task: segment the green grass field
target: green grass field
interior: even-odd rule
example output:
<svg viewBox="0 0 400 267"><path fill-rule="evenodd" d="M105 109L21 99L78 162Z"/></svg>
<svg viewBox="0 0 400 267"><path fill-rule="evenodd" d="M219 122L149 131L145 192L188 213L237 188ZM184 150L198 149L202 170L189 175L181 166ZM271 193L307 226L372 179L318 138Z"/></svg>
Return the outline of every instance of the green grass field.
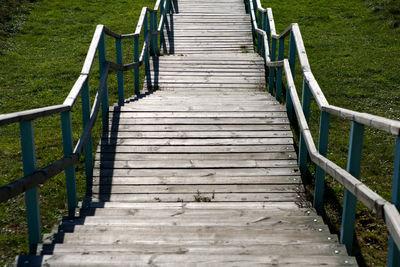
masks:
<svg viewBox="0 0 400 267"><path fill-rule="evenodd" d="M400 32L396 25L400 12L399 1L321 0L311 1L307 0L285 1L269 0L263 2L263 6L272 8L278 33L284 30L290 23L297 22L300 27L312 70L327 99L331 104L341 107L399 120L400 116L400 77L399 73L400 59ZM391 188L395 137L371 128L366 127L362 159L361 180L387 200L391 198ZM381 266L386 264L387 250L387 232L382 220L377 220L364 205L359 205L356 217L356 241L353 249L360 265L373 266ZM345 169L347 158L350 123L339 118L332 117L329 139L328 158ZM332 231L338 233L340 229L343 187L331 179L328 179L325 198L326 220ZM319 111L313 102L310 124L316 144L318 140ZM301 97L301 79L300 66L296 65L296 86ZM312 191L314 181L310 180L308 188ZM314 172L314 167L310 165L310 171Z"/></svg>
<svg viewBox="0 0 400 267"><path fill-rule="evenodd" d="M293 22L299 23L313 72L329 102L334 105L396 119L400 119L400 78L398 69L400 65L400 43L399 30L400 6L399 1L379 0L313 0L289 0L284 2L276 0L264 0L263 7L272 7L278 32ZM0 0L0 110L0 114L62 103L79 75L96 24L104 24L112 30L122 33L134 32L142 6L154 6L154 1L108 1L104 0L92 1L73 0L58 1L44 0L38 1ZM364 142L361 180L385 198L390 200L393 163L394 137L367 127ZM12 262L15 255L27 253L27 241L24 204L22 195L0 205L0 265ZM377 219L363 206L359 204L356 225L357 240L355 250L360 265L381 266L386 263L387 235L383 222ZM0 128L0 186L22 177L21 157L18 124ZM62 157L61 132L59 115L35 121L36 145L38 166L43 167ZM57 175L40 188L41 214L43 231L48 232L66 213L66 201L64 175ZM349 122L335 118L331 123L328 157L342 167L346 165ZM338 232L340 224L341 206L343 188L329 178L326 190L326 220L334 232ZM73 113L74 139L78 138L81 131L79 101ZM77 165L77 173L79 196L83 197L85 189L82 165ZM116 75L110 75L111 104L116 102ZM317 136L318 113L314 102L311 121L314 136ZM127 96L133 93L133 73L126 74ZM124 43L125 60L131 61L133 49L129 41ZM98 77L95 67L91 81L91 95L93 99ZM107 39L108 55L113 61L115 57L113 40ZM99 136L101 130L96 128L95 135ZM297 78L301 75L297 66ZM312 192L312 180L308 186Z"/></svg>

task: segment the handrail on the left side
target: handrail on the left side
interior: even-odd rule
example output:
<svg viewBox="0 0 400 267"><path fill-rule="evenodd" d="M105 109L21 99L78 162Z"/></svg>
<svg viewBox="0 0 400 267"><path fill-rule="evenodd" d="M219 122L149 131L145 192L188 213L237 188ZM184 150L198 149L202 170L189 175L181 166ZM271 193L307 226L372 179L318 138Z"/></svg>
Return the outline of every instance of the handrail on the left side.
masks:
<svg viewBox="0 0 400 267"><path fill-rule="evenodd" d="M25 192L30 252L35 253L36 244L41 241L41 234L39 200L37 186L65 170L66 178L68 209L69 215L73 216L77 205L76 182L74 166L84 153L85 159L85 172L87 181L91 180L93 168L92 143L92 130L96 122L100 108L102 112L102 123L104 133L109 131L108 111L109 107L108 92L108 76L111 68L117 69L118 91L118 102L123 105L124 97L124 86L123 71L134 69L135 78L134 83L135 94L140 94L139 73L139 67L144 63L146 71L149 71L149 54L159 55L159 36L162 32L166 17L171 9L171 0L157 0L154 9L144 7L141 12L135 32L130 34L119 34L110 30L103 25L97 25L82 68L80 75L62 104L0 115L0 126L19 122L20 126L21 143L24 177L0 187L0 203ZM41 169L36 168L36 158L33 129L33 120L48 116L60 113L63 141L64 157ZM71 112L80 94L82 101L82 116L83 130L75 146L73 145ZM89 79L96 53L98 53L100 77L98 89L93 103L90 107L89 86ZM134 62L127 64L123 64L122 49L122 39L134 38ZM117 62L108 61L106 57L106 45L105 34L115 39ZM139 38L143 34L143 45L140 52L139 48Z"/></svg>

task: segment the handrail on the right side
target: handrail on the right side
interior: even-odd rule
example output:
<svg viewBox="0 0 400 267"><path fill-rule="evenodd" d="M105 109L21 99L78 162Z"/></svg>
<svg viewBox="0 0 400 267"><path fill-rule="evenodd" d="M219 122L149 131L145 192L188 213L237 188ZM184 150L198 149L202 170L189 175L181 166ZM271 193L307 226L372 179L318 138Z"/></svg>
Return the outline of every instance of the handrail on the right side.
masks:
<svg viewBox="0 0 400 267"><path fill-rule="evenodd" d="M351 255L354 229L355 205L357 198L370 209L385 220L387 228L390 234L388 262L388 266L400 266L400 255L398 249L400 245L400 215L398 209L400 205L400 121L342 108L329 104L315 78L311 70L298 24L293 23L280 34L276 34L276 30L271 8L263 9L259 0L245 0L246 10L250 13L256 50L263 56L265 64L269 71L269 92L275 95L278 101L282 101L282 77L285 73L287 85L286 96L286 104L289 120L294 123L294 115L296 115L300 135L298 160L301 173L305 174L308 154L312 162L316 164L316 172L314 196L314 206L319 214L323 208L323 198L325 171L345 187L341 233L340 242L346 245L347 251ZM368 126L388 132L397 137L396 144L392 199L393 204L387 201L364 184L358 179L360 168L361 154L364 126ZM326 158L329 129L330 114L341 117L352 122L347 169L345 170ZM308 122L310 111L310 101L311 93L321 112L319 140L318 150L308 127ZM295 64L296 56L298 56L303 76L303 83L302 102L300 102L294 82ZM286 36L290 36L289 52L288 59L284 59L284 42ZM278 49L278 58L275 57Z"/></svg>

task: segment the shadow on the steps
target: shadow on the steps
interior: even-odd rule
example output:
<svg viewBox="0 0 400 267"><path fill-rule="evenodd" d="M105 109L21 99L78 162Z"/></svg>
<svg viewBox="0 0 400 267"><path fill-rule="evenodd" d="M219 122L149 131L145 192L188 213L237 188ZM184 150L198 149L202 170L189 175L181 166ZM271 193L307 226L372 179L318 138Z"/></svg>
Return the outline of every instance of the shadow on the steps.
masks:
<svg viewBox="0 0 400 267"><path fill-rule="evenodd" d="M165 29L160 36L161 48L161 52L162 50L164 54L173 54L175 53L175 49L174 26L174 15L175 13L179 14L179 8L178 1L176 0L171 0L171 7L169 16L167 16L164 25ZM166 32L166 37L165 35Z"/></svg>

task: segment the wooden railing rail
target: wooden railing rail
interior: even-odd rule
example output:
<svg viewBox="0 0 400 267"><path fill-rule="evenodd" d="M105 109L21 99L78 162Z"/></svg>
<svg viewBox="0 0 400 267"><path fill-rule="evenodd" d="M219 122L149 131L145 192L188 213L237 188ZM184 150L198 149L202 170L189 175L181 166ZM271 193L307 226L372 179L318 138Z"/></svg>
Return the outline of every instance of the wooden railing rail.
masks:
<svg viewBox="0 0 400 267"><path fill-rule="evenodd" d="M289 119L293 126L296 122L300 131L298 160L301 173L306 173L307 156L316 164L316 171L314 197L314 206L319 214L323 208L323 196L325 173L327 173L345 187L340 242L345 245L349 254L351 254L354 230L355 210L356 201L359 200L380 217L384 219L390 235L388 259L388 266L400 266L400 258L398 248L400 244L400 216L398 210L400 202L400 121L390 119L365 113L358 112L334 106L329 104L317 82L311 70L301 33L297 24L293 23L280 34L277 34L271 8L263 9L259 0L245 0L246 10L250 13L253 30L253 35L257 52L262 55L269 72L269 92L274 95L278 101L282 102L282 86L283 74L285 75L287 84L286 95L286 106ZM364 126L372 127L392 134L397 137L394 161L394 173L392 190L392 203L387 201L364 184L358 179L360 171L361 154L364 130ZM330 115L338 116L351 121L351 127L347 168L345 170L326 158L328 139ZM315 146L312 135L308 127L308 122L310 111L311 93L321 112L318 150ZM298 58L303 76L302 103L300 101L294 81L296 56ZM284 58L285 37L290 36L288 59ZM278 58L275 57L278 49Z"/></svg>
<svg viewBox="0 0 400 267"><path fill-rule="evenodd" d="M87 181L91 180L93 168L92 143L92 130L96 122L100 108L102 109L102 123L104 132L108 132L108 77L110 68L117 69L118 91L118 102L123 104L125 91L124 87L123 72L133 69L135 74L134 87L135 94L140 94L139 67L145 63L145 69L149 72L149 55L159 55L159 36L163 30L164 23L171 4L171 0L158 0L154 9L143 7L135 32L130 34L121 34L114 32L102 25L97 26L87 53L80 75L65 100L63 104L0 115L0 126L19 122L20 126L21 143L24 177L8 184L0 187L0 203L25 192L29 241L31 253L35 253L36 244L41 242L41 234L39 200L37 186L65 170L66 178L68 209L69 215L74 215L77 201L74 165L78 162L83 153L85 157L85 173ZM60 113L63 139L64 157L44 168L38 169L36 165L36 157L33 130L33 120L40 118ZM82 101L82 115L83 131L75 146L73 147L71 112L74 105L80 94ZM92 106L90 106L89 89L89 77L96 54L98 55L100 76L98 89ZM124 65L122 54L122 39L134 38L134 62ZM106 57L106 46L105 35L113 37L116 43L116 62L108 61ZM143 33L143 45L139 55L139 39Z"/></svg>

